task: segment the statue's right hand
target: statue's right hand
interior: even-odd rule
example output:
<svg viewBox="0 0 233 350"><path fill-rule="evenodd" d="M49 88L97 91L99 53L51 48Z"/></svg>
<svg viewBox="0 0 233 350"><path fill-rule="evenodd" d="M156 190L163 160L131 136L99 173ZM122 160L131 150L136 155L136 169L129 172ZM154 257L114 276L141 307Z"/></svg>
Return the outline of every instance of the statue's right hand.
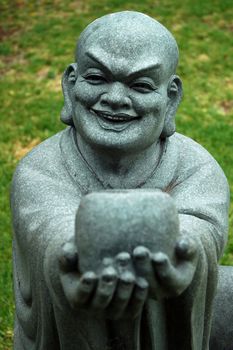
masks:
<svg viewBox="0 0 233 350"><path fill-rule="evenodd" d="M62 246L61 251L59 256L60 278L63 290L66 298L72 309L76 310L82 308L91 311L102 310L106 308L112 298L115 291L117 280L117 272L113 267L109 266L104 268L99 279L94 271L88 271L82 274L80 272L78 266L78 255L74 240L71 240Z"/></svg>
<svg viewBox="0 0 233 350"><path fill-rule="evenodd" d="M99 277L91 270L81 274L78 268L78 256L74 242L70 241L63 245L59 260L60 270L60 278L64 293L68 302L73 310L77 310L81 308L92 312L101 314L110 319L118 319L124 317L135 318L141 310L146 299L148 288L147 282L142 278L137 279L130 270L128 265L130 257L127 253L118 254L115 259L104 266ZM119 269L122 263L122 256L124 266L123 270Z"/></svg>
<svg viewBox="0 0 233 350"><path fill-rule="evenodd" d="M60 278L63 290L67 300L72 308L76 309L86 304L90 298L92 293L96 286L97 278L96 274L93 272L87 272L81 275L78 268L78 255L74 240L71 240L62 246L59 256Z"/></svg>

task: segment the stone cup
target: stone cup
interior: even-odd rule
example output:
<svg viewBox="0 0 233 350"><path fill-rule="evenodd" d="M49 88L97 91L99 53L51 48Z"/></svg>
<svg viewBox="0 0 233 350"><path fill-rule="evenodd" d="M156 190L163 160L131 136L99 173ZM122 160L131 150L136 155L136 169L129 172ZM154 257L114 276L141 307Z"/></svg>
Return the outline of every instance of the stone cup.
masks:
<svg viewBox="0 0 233 350"><path fill-rule="evenodd" d="M76 241L79 259L79 268L81 272L91 271L98 272L102 264L103 258L114 258L119 252L128 252L130 255L137 246L145 246L152 252L165 252L173 262L175 253L174 252L179 233L179 222L177 209L171 196L159 190L111 190L113 191L93 192L83 197L77 212L75 229L76 231Z"/></svg>

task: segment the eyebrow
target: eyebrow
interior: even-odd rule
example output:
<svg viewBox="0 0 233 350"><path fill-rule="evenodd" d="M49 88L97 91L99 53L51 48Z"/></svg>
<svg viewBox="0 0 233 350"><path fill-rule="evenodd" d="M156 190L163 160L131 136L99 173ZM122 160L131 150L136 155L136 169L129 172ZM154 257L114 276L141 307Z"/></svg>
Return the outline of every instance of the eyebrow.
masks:
<svg viewBox="0 0 233 350"><path fill-rule="evenodd" d="M85 54L90 58L101 66L102 66L104 70L105 70L110 74L112 75L111 70L107 67L103 61L100 61L102 60L98 58L90 52L86 52Z"/></svg>
<svg viewBox="0 0 233 350"><path fill-rule="evenodd" d="M127 76L127 78L131 78L136 75L149 71L153 69L156 69L160 67L161 65L161 63L152 63L146 66L135 70L131 72ZM84 53L90 58L101 66L102 66L104 70L106 70L111 76L112 74L112 72L111 71L101 59L96 57L93 53L89 52Z"/></svg>
<svg viewBox="0 0 233 350"><path fill-rule="evenodd" d="M132 76L140 74L145 72L145 73L154 69L157 69L162 66L161 65L160 63L153 63L149 64L149 65L142 68L137 69L131 72L128 76L128 77L132 77Z"/></svg>

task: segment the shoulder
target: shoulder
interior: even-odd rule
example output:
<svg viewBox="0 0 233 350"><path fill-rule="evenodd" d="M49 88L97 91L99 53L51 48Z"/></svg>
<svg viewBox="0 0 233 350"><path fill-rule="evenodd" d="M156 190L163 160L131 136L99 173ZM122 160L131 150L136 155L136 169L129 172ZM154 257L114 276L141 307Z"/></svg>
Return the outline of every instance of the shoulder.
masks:
<svg viewBox="0 0 233 350"><path fill-rule="evenodd" d="M15 177L21 174L33 172L38 174L58 177L62 172L66 170L64 157L70 155L64 154L62 147L62 143L66 144L70 143L68 153L75 152L73 144L72 134L70 128L67 128L62 131L47 139L38 145L34 148L21 159L16 168L14 176Z"/></svg>
<svg viewBox="0 0 233 350"><path fill-rule="evenodd" d="M47 169L52 168L53 164L59 162L60 154L59 144L60 142L61 137L64 132L65 131L62 131L51 137L47 139L38 145L34 148L21 159L17 166L16 171L17 172L23 169L28 168L36 170Z"/></svg>
<svg viewBox="0 0 233 350"><path fill-rule="evenodd" d="M170 143L171 147L174 147L178 151L179 157L180 162L184 162L191 161L197 164L199 164L203 162L216 162L214 159L206 149L202 146L192 139L188 137L178 133L176 133L171 137L170 138Z"/></svg>
<svg viewBox="0 0 233 350"><path fill-rule="evenodd" d="M168 147L176 154L176 170L173 185L173 193L180 193L184 192L185 195L188 190L189 193L194 192L196 193L196 197L201 196L201 198L207 196L209 201L211 199L221 198L223 202L228 203L229 199L229 186L225 174L217 162L209 153L206 149L193 140L187 137L177 133L176 133L170 138Z"/></svg>
<svg viewBox="0 0 233 350"><path fill-rule="evenodd" d="M68 133L68 129L66 129L47 139L38 145L25 156L21 159L16 168L13 178L12 187L15 189L23 186L23 188L30 185L30 183L35 186L35 184L41 184L46 181L57 182L62 178L67 178L67 171L65 167L61 150L60 145L62 137Z"/></svg>
<svg viewBox="0 0 233 350"><path fill-rule="evenodd" d="M193 172L198 171L205 168L205 169L209 168L213 173L213 171L217 174L221 174L221 176L225 176L220 166L211 154L202 146L190 138L179 133L175 133L174 135L170 137L169 143L169 147L174 150L177 156L178 165L178 169L182 172L193 170Z"/></svg>

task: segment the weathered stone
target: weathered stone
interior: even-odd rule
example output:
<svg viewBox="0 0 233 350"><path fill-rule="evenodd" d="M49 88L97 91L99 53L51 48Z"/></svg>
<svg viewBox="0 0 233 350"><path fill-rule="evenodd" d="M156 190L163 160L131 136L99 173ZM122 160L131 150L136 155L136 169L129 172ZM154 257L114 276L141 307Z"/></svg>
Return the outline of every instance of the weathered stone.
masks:
<svg viewBox="0 0 233 350"><path fill-rule="evenodd" d="M227 239L228 224L229 190L225 176L216 161L199 145L190 139L175 132L175 115L182 96L182 83L176 72L178 53L176 41L168 30L157 21L141 13L126 11L105 16L91 23L81 35L76 49L76 62L68 66L63 76L62 83L65 102L61 118L69 127L39 145L20 162L14 176L11 199L14 233L14 283L16 306L14 349L19 350L45 349L86 350L120 349L135 350L208 350L213 306L218 277L218 262L223 252ZM220 334L219 322L225 321L218 310L214 320L212 339ZM215 310L226 300L220 284ZM178 212L179 226L174 213L174 226L169 235L164 225L171 226L174 212ZM212 341L213 350L223 350L230 340L225 338L215 349ZM166 196L174 202L168 212L163 200ZM102 192L110 189L119 190L119 193L106 195ZM227 286L231 273L220 279ZM149 225L146 237L139 235ZM123 197L135 199L135 206ZM159 231L152 230L153 220ZM78 235L75 242L75 220ZM166 194L153 193L158 189ZM97 207L93 205L92 198L96 199ZM224 336L228 337L232 333L227 331ZM162 218L158 226L158 214ZM162 195L160 202L154 200ZM148 197L145 206L141 204Z"/></svg>
<svg viewBox="0 0 233 350"><path fill-rule="evenodd" d="M175 249L178 238L179 230L179 222L178 215L175 204L169 195L159 190L150 190L146 191L142 190L116 190L100 192L95 192L86 196L81 200L76 219L76 242L79 249L79 267L81 272L89 271L93 271L97 272L100 267L102 271L102 262L104 258L108 258L112 259L119 253L124 251L132 255L134 250L138 246L144 246L154 252L163 252L167 254L171 261L175 262Z"/></svg>

